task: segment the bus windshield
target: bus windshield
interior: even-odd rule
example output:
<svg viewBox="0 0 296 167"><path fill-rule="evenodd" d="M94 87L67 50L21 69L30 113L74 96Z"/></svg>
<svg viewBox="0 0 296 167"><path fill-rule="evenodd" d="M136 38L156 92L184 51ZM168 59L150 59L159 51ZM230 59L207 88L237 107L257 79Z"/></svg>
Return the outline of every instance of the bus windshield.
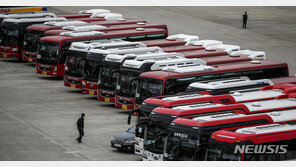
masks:
<svg viewBox="0 0 296 167"><path fill-rule="evenodd" d="M116 94L119 96L121 96L133 98L135 97L136 89L137 88L139 75L142 73L138 71L122 70L118 79L118 82L116 90Z"/></svg>
<svg viewBox="0 0 296 167"><path fill-rule="evenodd" d="M141 78L140 83L141 83L137 89L137 93L135 98L136 102L136 104L140 104L146 99L150 97L161 96L163 91L163 84L164 84L163 80L150 78Z"/></svg>
<svg viewBox="0 0 296 167"><path fill-rule="evenodd" d="M86 56L87 52L82 52L69 50L67 54L67 57L65 63L65 75L68 75L76 77L82 77L84 64L84 60Z"/></svg>
<svg viewBox="0 0 296 167"><path fill-rule="evenodd" d="M84 62L84 66L83 79L85 79L92 82L96 82L98 81L98 77L100 70L100 66L104 57L104 55L102 54L92 53L88 53L86 57Z"/></svg>
<svg viewBox="0 0 296 167"><path fill-rule="evenodd" d="M234 153L236 144L232 143L220 142L214 141L216 142L210 142L208 146L208 148L206 152L206 160L209 161L240 161L242 156L240 153Z"/></svg>
<svg viewBox="0 0 296 167"><path fill-rule="evenodd" d="M199 142L199 137L195 132L195 135L189 134L191 133L186 134L183 132L181 133L170 133L168 137L167 145L167 149L168 159L171 160L191 161L196 160L196 152Z"/></svg>
<svg viewBox="0 0 296 167"><path fill-rule="evenodd" d="M41 37L43 37L44 32L35 30L27 30L26 34L25 34L23 46L23 50L33 52L37 52L38 47L38 43Z"/></svg>
<svg viewBox="0 0 296 167"><path fill-rule="evenodd" d="M101 69L99 77L98 85L99 89L113 91L115 91L116 87L117 78L119 77L119 68L117 66L113 65L104 65Z"/></svg>
<svg viewBox="0 0 296 167"><path fill-rule="evenodd" d="M18 45L19 32L17 28L5 28L3 31L3 38L2 41L3 39L2 43L1 41L2 45L7 46L14 46Z"/></svg>
<svg viewBox="0 0 296 167"><path fill-rule="evenodd" d="M55 42L45 41L41 41L41 43L38 51L37 60L38 63L50 65L58 65L58 60L60 44Z"/></svg>

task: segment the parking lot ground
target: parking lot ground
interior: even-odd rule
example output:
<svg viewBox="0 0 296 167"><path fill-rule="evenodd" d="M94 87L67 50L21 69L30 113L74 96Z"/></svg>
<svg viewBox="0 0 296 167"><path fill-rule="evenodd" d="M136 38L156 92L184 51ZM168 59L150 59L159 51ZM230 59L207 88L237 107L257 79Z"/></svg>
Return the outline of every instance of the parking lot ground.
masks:
<svg viewBox="0 0 296 167"><path fill-rule="evenodd" d="M37 75L33 65L0 58L0 114L1 118L0 125L0 160L142 160L139 156L129 153L118 151L110 147L110 140L112 136L126 130L131 126L126 124L128 115L122 110L114 108L113 105L97 101L95 97L83 94L78 90L64 87L62 78L55 78ZM295 52L295 22L296 14L292 12L296 7L249 7L245 8L241 7L49 7L49 10L55 13L73 13L83 9L98 8L107 8L114 12L123 13L126 18L139 18L154 22L168 24L170 34L182 33L199 35L201 39L215 39L224 41L224 43L240 45L242 49L261 50L265 51L269 59L280 60L289 63L291 75L296 72L294 64L296 59ZM85 136L82 144L77 144L75 139L78 135L75 123L82 111L86 114L85 125ZM250 18L248 29L241 29L239 19L244 10L248 10Z"/></svg>

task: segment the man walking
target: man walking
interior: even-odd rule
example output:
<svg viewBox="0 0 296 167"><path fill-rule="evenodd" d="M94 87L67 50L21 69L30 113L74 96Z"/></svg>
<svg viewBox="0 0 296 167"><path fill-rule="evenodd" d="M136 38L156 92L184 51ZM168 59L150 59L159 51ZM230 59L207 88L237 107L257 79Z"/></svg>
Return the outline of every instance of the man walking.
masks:
<svg viewBox="0 0 296 167"><path fill-rule="evenodd" d="M243 23L242 28L246 28L248 16L246 10L245 13L243 15Z"/></svg>
<svg viewBox="0 0 296 167"><path fill-rule="evenodd" d="M83 135L84 137L84 121L85 115L86 114L82 113L80 118L78 119L77 123L77 127L79 132L79 136L76 140L79 142L77 143L82 143L82 140L81 142Z"/></svg>

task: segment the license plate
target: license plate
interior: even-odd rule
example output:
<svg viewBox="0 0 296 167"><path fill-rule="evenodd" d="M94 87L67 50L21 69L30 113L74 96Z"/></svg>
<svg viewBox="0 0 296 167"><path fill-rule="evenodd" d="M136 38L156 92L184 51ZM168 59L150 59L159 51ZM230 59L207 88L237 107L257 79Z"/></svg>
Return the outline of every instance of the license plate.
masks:
<svg viewBox="0 0 296 167"><path fill-rule="evenodd" d="M7 58L7 54L3 54L3 57L6 58Z"/></svg>
<svg viewBox="0 0 296 167"><path fill-rule="evenodd" d="M28 62L32 62L34 60L30 58L29 57Z"/></svg>
<svg viewBox="0 0 296 167"><path fill-rule="evenodd" d="M94 91L89 91L89 95L94 95Z"/></svg>
<svg viewBox="0 0 296 167"><path fill-rule="evenodd" d="M121 147L121 145L119 144L114 144L115 147Z"/></svg>
<svg viewBox="0 0 296 167"><path fill-rule="evenodd" d="M75 88L77 86L75 84L71 84L71 88Z"/></svg>
<svg viewBox="0 0 296 167"><path fill-rule="evenodd" d="M43 70L42 75L47 75L47 72L44 72Z"/></svg>
<svg viewBox="0 0 296 167"><path fill-rule="evenodd" d="M122 109L127 109L127 105L122 105Z"/></svg>
<svg viewBox="0 0 296 167"><path fill-rule="evenodd" d="M109 98L105 98L104 101L106 102L110 102L110 99Z"/></svg>

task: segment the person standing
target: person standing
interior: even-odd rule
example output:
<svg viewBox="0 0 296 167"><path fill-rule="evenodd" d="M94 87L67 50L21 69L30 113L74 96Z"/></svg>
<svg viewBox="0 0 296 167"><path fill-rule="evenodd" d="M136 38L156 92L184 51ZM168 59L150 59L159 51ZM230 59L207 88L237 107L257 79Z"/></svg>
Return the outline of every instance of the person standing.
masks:
<svg viewBox="0 0 296 167"><path fill-rule="evenodd" d="M76 140L79 142L77 143L82 143L82 138L84 135L84 121L85 115L86 114L82 113L80 118L78 120L76 124L77 124L78 132L79 132L79 136Z"/></svg>
<svg viewBox="0 0 296 167"><path fill-rule="evenodd" d="M248 17L246 10L245 13L243 15L243 23L242 28L246 28Z"/></svg>

